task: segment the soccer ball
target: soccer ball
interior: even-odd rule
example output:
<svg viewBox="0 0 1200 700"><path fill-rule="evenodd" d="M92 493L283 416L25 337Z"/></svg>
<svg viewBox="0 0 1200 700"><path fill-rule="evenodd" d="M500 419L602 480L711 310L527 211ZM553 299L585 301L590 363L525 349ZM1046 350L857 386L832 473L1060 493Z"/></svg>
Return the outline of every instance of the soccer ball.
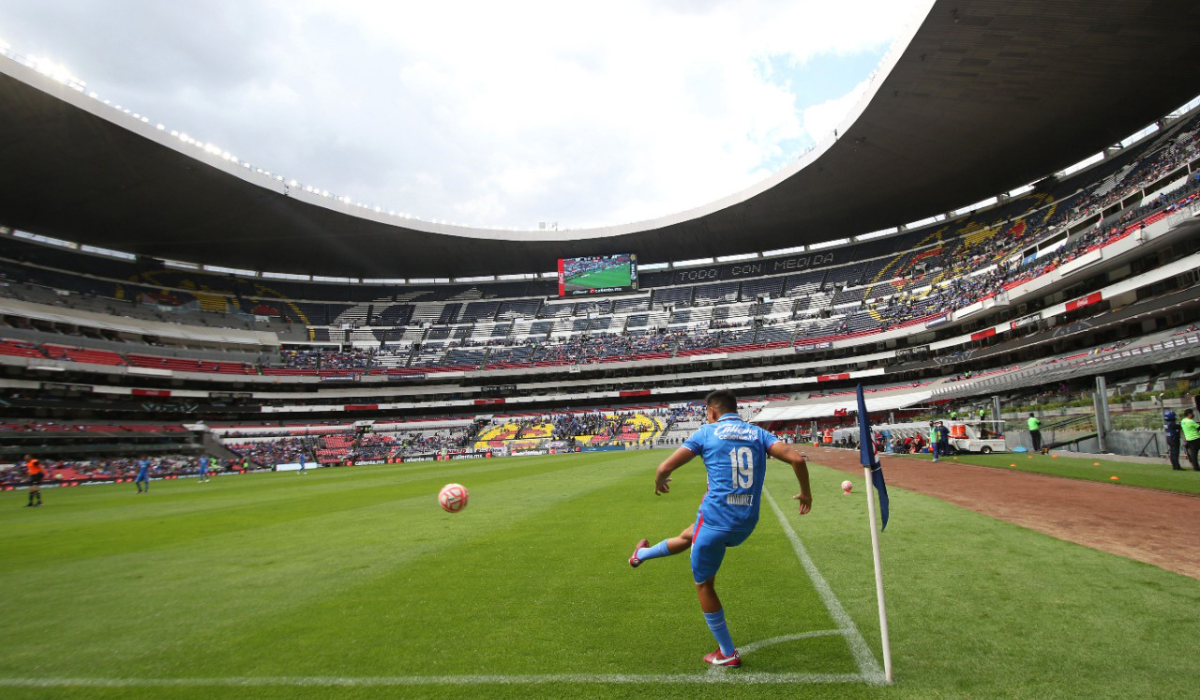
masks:
<svg viewBox="0 0 1200 700"><path fill-rule="evenodd" d="M853 485L851 481L845 479L841 485L844 493L848 495L851 491Z"/></svg>
<svg viewBox="0 0 1200 700"><path fill-rule="evenodd" d="M440 506L446 511L452 513L459 512L467 506L469 497L468 491L463 485L452 483L443 487L438 494L438 501Z"/></svg>

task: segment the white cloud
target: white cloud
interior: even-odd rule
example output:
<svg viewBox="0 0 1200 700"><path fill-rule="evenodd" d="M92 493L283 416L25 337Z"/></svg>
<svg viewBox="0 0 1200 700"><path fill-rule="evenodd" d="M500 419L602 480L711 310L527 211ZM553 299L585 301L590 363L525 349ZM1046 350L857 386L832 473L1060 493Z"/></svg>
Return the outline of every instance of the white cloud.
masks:
<svg viewBox="0 0 1200 700"><path fill-rule="evenodd" d="M863 97L871 83L867 79L855 85L849 92L839 97L805 108L802 113L802 122L804 130L815 140L819 141L832 134L840 126L854 107Z"/></svg>
<svg viewBox="0 0 1200 700"><path fill-rule="evenodd" d="M862 82L844 97L798 111L788 81L763 69L769 60L796 68L822 54L853 55L889 44L925 0L890 0L709 3L685 0L669 3L460 2L414 3L269 0L244 13L240 0L213 3L212 39L185 21L169 22L175 4L157 5L151 20L122 5L93 4L107 26L121 27L111 44L97 44L86 4L46 0L44 26L34 17L27 26L52 32L39 46L62 42L61 51L80 51L69 60L97 92L115 95L173 129L185 130L274 172L387 209L477 225L534 228L537 221L558 221L573 228L638 220L680 211L731 194L766 176L765 165L794 158L779 145L818 139L833 128L865 88ZM178 74L123 77L115 68L98 84L86 69L120 57L128 67L144 65L128 52L143 51L160 65L180 65ZM68 31L76 26L88 41L74 41ZM220 75L204 75L205 66L220 64ZM18 50L22 37L8 36Z"/></svg>

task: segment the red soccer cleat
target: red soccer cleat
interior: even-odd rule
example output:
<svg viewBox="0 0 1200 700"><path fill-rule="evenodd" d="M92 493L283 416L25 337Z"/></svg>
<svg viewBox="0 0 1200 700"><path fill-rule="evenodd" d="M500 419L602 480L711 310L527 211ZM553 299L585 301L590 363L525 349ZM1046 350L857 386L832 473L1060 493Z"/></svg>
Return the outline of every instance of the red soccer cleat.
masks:
<svg viewBox="0 0 1200 700"><path fill-rule="evenodd" d="M718 650L704 656L703 659L706 663L716 666L730 667L737 668L741 666L741 661L739 653L735 650L732 655L726 656L718 649Z"/></svg>
<svg viewBox="0 0 1200 700"><path fill-rule="evenodd" d="M637 552L642 548L650 546L648 539L641 539L636 545L632 555L629 559L629 563L631 567L636 568L640 565L641 561L637 556Z"/></svg>

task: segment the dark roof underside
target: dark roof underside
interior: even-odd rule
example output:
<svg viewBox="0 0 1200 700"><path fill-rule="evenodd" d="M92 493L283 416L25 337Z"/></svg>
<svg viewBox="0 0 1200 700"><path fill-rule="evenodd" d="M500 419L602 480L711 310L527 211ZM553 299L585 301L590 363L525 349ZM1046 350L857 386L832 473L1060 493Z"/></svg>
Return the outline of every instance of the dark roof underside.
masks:
<svg viewBox="0 0 1200 700"><path fill-rule="evenodd" d="M86 112L19 80L0 74L0 223L38 233L145 255L259 270L359 277L433 277L549 271L559 257L622 252L638 252L643 263L771 250L865 233L951 210L1032 181L1113 144L1200 93L1200 64L1194 56L1200 31L1200 3L1177 0L954 0L937 4L862 116L817 162L763 193L690 221L602 239L556 242L498 240L520 234L497 232L493 239L475 240L383 224L303 202L254 185Z"/></svg>

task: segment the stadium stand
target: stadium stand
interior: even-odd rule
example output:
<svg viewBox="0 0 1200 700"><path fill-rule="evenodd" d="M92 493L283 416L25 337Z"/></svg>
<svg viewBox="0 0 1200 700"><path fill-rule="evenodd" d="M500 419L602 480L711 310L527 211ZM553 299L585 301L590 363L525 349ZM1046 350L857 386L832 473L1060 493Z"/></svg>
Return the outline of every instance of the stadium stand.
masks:
<svg viewBox="0 0 1200 700"><path fill-rule="evenodd" d="M485 449L507 451L677 444L700 423L694 399L714 382L732 382L761 406L778 397L818 402L842 399L863 377L877 393L962 392L976 386L1006 386L1007 379L1078 364L1081 349L1103 355L1134 321L1157 333L1183 333L1196 320L1195 233L1176 226L1200 205L1200 118L1193 112L1095 165L985 208L890 235L734 267L717 265L647 271L637 292L608 298L558 299L552 280L397 285L259 279L108 257L24 236L0 234L0 365L4 370L0 430L15 440L47 435L64 442L83 435L110 441L181 433L197 415L211 420L223 446L265 468L294 459L301 452L324 464L458 456ZM343 418L350 411L377 422L402 414L403 422L365 434Z"/></svg>

